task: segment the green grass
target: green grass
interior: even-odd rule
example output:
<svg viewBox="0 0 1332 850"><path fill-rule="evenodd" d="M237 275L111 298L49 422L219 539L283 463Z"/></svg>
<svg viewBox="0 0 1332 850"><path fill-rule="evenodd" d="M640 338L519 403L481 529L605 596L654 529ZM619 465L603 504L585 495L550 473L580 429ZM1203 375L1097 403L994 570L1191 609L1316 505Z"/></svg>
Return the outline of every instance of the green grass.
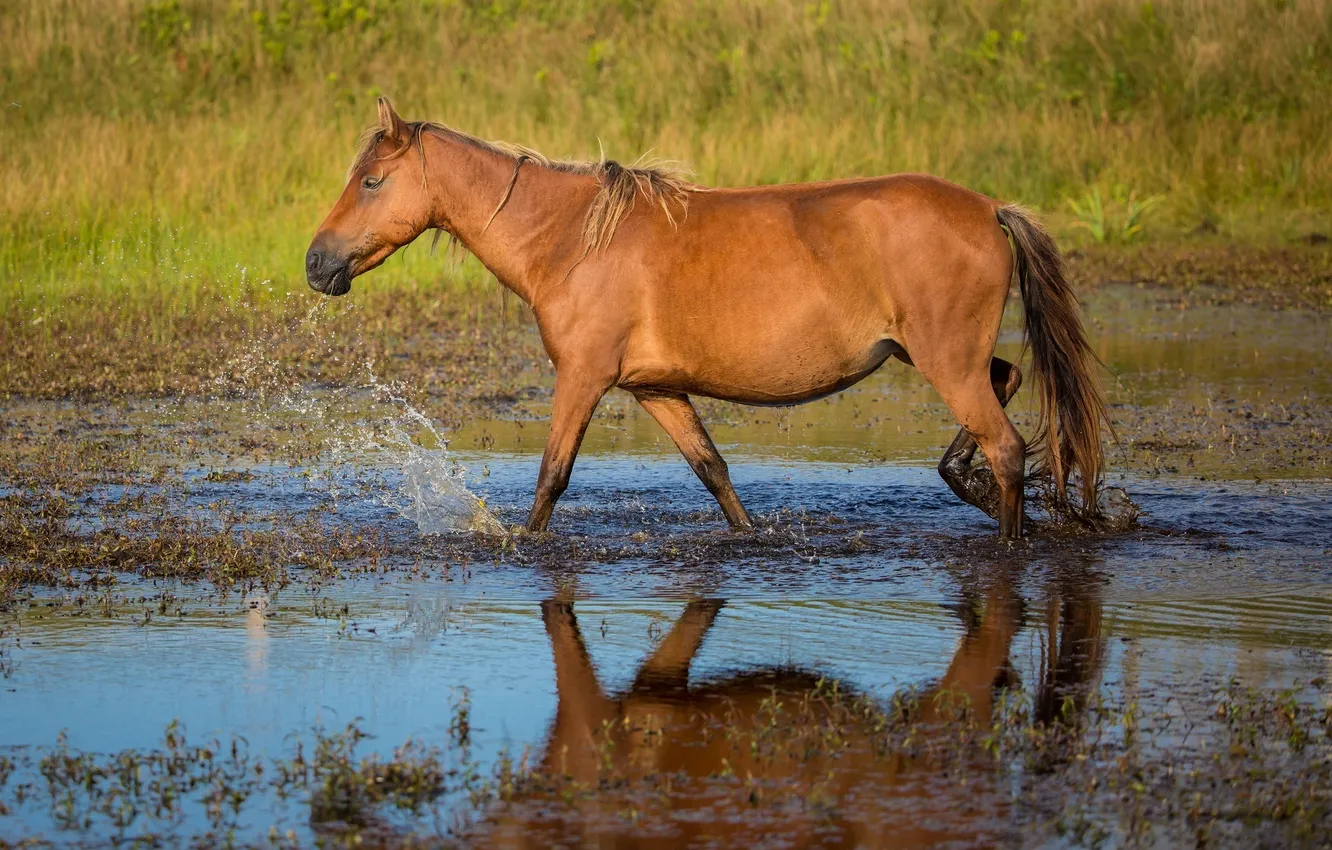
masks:
<svg viewBox="0 0 1332 850"><path fill-rule="evenodd" d="M1332 0L970 0L803 2L784 0L165 0L12 0L0 8L0 282L8 316L50 313L83 303L184 312L228 299L263 306L300 286L303 249L338 194L359 128L374 118L374 97L388 92L406 118L442 120L482 136L524 142L555 156L632 158L643 151L688 163L701 182L732 186L922 169L1043 210L1070 245L1094 239L1074 211L1089 198L1162 198L1119 232L1126 242L1161 243L1207 239L1273 246L1332 228ZM375 287L406 281L475 285L484 275L474 261L452 270L419 247L376 274Z"/></svg>

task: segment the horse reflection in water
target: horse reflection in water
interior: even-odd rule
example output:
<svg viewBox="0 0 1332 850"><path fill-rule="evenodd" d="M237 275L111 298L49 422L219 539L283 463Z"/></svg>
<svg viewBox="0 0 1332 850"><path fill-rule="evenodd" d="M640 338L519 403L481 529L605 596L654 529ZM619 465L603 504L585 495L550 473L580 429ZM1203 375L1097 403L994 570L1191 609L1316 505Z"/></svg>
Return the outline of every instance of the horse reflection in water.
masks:
<svg viewBox="0 0 1332 850"><path fill-rule="evenodd" d="M814 672L776 667L710 682L690 684L690 665L724 604L718 600L693 601L637 673L631 688L619 696L608 696L601 687L581 635L572 602L548 601L541 606L555 661L558 708L539 774L573 783L520 795L495 812L474 836L478 844L511 848L560 846L663 847L776 843L782 846L906 847L941 844L987 846L1005 838L1012 791L992 755L976 748L945 768L918 745L911 756L882 747L882 710L847 711L845 706L873 704ZM1024 602L1006 579L967 595L961 610L966 630L943 678L913 701L912 725L921 742L956 731L958 721L990 725L999 693L1020 686L1010 660L1013 640L1023 626ZM1056 586L1049 592L1040 670L1032 708L1039 723L1078 712L1098 673L1101 657L1100 604L1083 579L1076 594ZM764 743L765 727L792 746L775 750Z"/></svg>

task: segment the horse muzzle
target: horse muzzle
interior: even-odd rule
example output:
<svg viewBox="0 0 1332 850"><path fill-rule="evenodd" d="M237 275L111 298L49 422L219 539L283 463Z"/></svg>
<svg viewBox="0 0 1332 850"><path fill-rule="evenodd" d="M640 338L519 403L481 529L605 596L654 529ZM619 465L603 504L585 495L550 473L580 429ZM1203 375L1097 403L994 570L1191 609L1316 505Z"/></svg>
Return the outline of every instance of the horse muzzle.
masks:
<svg viewBox="0 0 1332 850"><path fill-rule="evenodd" d="M351 282L350 264L348 260L332 256L312 246L306 255L305 266L308 284L315 291L332 296L342 296L350 290Z"/></svg>

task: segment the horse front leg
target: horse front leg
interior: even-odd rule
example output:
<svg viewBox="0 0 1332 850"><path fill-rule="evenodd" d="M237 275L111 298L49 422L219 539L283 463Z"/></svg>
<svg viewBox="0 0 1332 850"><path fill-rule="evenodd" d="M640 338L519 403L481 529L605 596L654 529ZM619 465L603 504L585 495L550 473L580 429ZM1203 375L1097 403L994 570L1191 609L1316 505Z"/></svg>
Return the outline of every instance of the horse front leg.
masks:
<svg viewBox="0 0 1332 850"><path fill-rule="evenodd" d="M556 717L546 755L546 766L584 782L595 780L599 763L595 751L596 738L617 715L619 707L603 692L581 634L571 601L553 599L542 602L541 609L554 660L557 701Z"/></svg>
<svg viewBox="0 0 1332 850"><path fill-rule="evenodd" d="M656 420L672 439L690 466L717 501L732 528L739 529L752 529L752 520L738 497L730 480L727 464L719 453L687 396L680 394L640 391L635 396L644 409Z"/></svg>
<svg viewBox="0 0 1332 850"><path fill-rule="evenodd" d="M637 692L660 690L683 690L687 688L690 666L706 635L724 604L721 599L704 599L689 602L676 624L650 657L641 665L631 690Z"/></svg>
<svg viewBox="0 0 1332 850"><path fill-rule="evenodd" d="M527 529L533 533L546 530L556 502L566 489L575 459L588 424L601 398L613 382L609 380L595 380L575 369L567 369L557 376L551 420L551 429L545 449L538 478L534 503L528 518Z"/></svg>

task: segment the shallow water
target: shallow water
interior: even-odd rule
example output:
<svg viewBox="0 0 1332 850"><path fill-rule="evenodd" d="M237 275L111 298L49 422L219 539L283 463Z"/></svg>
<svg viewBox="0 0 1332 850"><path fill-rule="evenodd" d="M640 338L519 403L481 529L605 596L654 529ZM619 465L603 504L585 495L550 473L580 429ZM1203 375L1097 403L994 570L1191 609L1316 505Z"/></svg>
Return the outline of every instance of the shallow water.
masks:
<svg viewBox="0 0 1332 850"><path fill-rule="evenodd" d="M803 671L885 704L902 691L1000 681L1035 702L1052 698L1051 681L1094 689L1157 714L1201 714L1220 685L1272 688L1332 678L1332 489L1325 431L1332 402L1331 344L1321 317L1230 307L1182 308L1132 291L1118 291L1093 302L1099 352L1118 379L1110 392L1128 432L1112 455L1112 483L1125 488L1145 512L1141 528L1119 535L1042 536L1013 545L996 542L992 521L953 498L932 467L956 429L935 397L908 369L890 367L849 393L792 411L739 412L727 406L705 407L740 494L760 522L752 536L728 533L713 502L648 418L613 400L598 417L546 539L517 534L500 544L463 533L424 536L456 503L425 504L404 495L412 481L465 468L466 485L506 526L521 522L530 500L545 428L539 419L473 422L454 435L448 455L428 438L410 444L337 441L337 454L300 463L230 459L199 438L165 495L175 513L207 518L219 501L384 535L382 561L338 579L227 595L165 581L125 580L115 589L40 590L8 615L0 690L0 756L42 755L65 730L72 748L99 753L160 746L166 724L179 719L193 737L241 735L253 752L282 756L315 727L339 728L354 720L374 736L363 748L387 755L406 738L446 742L460 694L470 696L474 753L487 770L501 749L547 755L570 741L553 720L584 691L633 714L642 663L698 612L688 600L713 600L685 679L650 703L680 738L754 674ZM891 833L906 814L843 801L845 819L813 827L787 810L744 818L705 794L645 821L607 816L543 827L546 841L591 835L780 845L863 841L856 818ZM962 845L1013 841L1020 824L1016 772L1004 784L967 789L924 782L908 795ZM124 421L185 436L253 415L253 402L142 403L92 416L88 429ZM274 823L307 844L319 834L307 810L269 794L237 821L240 838L260 841ZM42 835L75 842L116 833L104 818L84 830L60 830L45 802L12 803L0 839ZM353 391L316 414L364 434L384 432L375 400ZM568 670L572 635L581 637L595 678L575 686ZM79 520L97 527L100 505L124 496L125 487L107 486L89 493ZM287 404L266 411L274 422L312 414L313 407ZM206 825L195 811L165 831L187 837ZM424 816L395 826L436 834L440 823ZM14 405L7 414L35 422L43 408ZM900 778L873 774L859 781L896 788ZM1067 834L1046 831L1043 843L1074 843ZM31 765L8 781L38 781ZM244 475L208 477L222 467Z"/></svg>

